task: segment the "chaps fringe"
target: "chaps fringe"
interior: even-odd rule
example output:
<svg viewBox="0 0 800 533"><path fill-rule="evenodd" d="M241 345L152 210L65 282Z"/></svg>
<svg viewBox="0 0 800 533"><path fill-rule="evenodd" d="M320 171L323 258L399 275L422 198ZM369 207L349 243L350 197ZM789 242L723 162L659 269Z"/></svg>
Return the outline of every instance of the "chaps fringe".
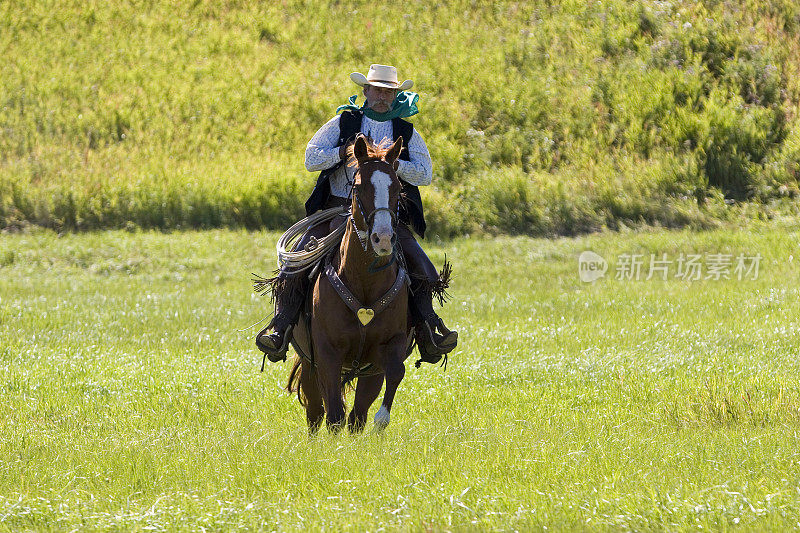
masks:
<svg viewBox="0 0 800 533"><path fill-rule="evenodd" d="M272 303L274 304L286 294L286 298L282 300L289 303L296 303L302 300L305 290L303 277L305 273L289 274L283 273L279 271L275 271L273 277L267 278L251 272L254 292L262 296L269 295ZM268 329L274 326L275 316L267 326Z"/></svg>
<svg viewBox="0 0 800 533"><path fill-rule="evenodd" d="M426 280L422 280L421 290L431 293L433 298L436 298L440 305L440 306L444 306L451 297L451 296L447 291L449 288L452 277L452 264L445 258L444 264L436 281L430 282Z"/></svg>
<svg viewBox="0 0 800 533"><path fill-rule="evenodd" d="M267 278L251 272L254 292L262 296L270 295L272 301L274 301L280 293L282 293L285 287L285 281L286 277L280 275L280 270L276 270L273 277Z"/></svg>

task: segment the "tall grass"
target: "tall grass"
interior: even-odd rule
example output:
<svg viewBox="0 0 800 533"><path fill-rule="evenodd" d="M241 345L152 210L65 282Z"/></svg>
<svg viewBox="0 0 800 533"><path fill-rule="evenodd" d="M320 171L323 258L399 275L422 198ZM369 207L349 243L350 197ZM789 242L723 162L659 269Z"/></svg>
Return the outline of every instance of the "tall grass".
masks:
<svg viewBox="0 0 800 533"><path fill-rule="evenodd" d="M492 2L402 3L297 1L273 2L6 2L0 11L0 199L0 227L14 227L30 223L67 230L133 226L162 228L235 226L280 228L299 213L314 180L301 166L305 142L349 95L359 92L346 75L376 62L395 63L421 93L421 113L413 119L429 145L435 164L435 183L426 191L435 233L449 235L480 230L559 234L641 223L706 225L720 214L714 198L768 202L797 192L800 80L800 8L786 0L733 3L717 2ZM514 176L511 192L504 187L507 176Z"/></svg>
<svg viewBox="0 0 800 533"><path fill-rule="evenodd" d="M760 225L748 230L627 232L563 239L465 238L427 247L438 265L446 255L454 263L453 300L441 311L448 324L460 331L460 344L446 368L408 366L385 434L351 435L308 437L301 405L282 390L289 363L270 365L261 375L251 325L267 313L267 301L252 294L248 273L273 268L275 233L215 230L202 232L91 232L73 236L38 230L0 240L0 531L131 530L166 531L471 530L665 530L791 530L800 520L798 441L800 419L798 257L799 227L795 223ZM682 281L673 262L667 279L616 280L622 254L676 258L682 254L762 254L757 278ZM591 249L610 262L606 277L589 284L578 280L578 255Z"/></svg>

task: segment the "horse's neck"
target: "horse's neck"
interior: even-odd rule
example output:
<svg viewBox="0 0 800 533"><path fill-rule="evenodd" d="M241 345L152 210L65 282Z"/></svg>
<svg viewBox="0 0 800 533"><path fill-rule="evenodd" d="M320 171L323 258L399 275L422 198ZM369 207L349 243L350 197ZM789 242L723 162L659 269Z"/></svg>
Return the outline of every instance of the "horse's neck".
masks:
<svg viewBox="0 0 800 533"><path fill-rule="evenodd" d="M387 290L387 282L390 287L397 275L396 266L392 266L379 272L369 273L369 267L376 258L368 244L365 252L351 218L347 223L347 227L339 251L338 273L345 278L348 287L364 306L381 297ZM375 266L379 267L392 259L388 257Z"/></svg>

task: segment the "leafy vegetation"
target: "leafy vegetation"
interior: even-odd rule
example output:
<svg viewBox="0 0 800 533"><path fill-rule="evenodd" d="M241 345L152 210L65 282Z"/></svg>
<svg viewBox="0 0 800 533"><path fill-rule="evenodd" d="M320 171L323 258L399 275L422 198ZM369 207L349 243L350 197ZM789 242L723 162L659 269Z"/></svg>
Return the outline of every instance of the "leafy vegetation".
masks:
<svg viewBox="0 0 800 533"><path fill-rule="evenodd" d="M457 239L429 249L437 265L446 256L455 263L454 300L442 310L448 323L459 330L461 342L446 368L408 366L386 433L357 435L307 437L303 412L296 399L281 390L290 366L274 364L259 374L260 353L253 347L254 323L266 313L266 300L251 293L249 273L273 268L275 234L215 230L203 232L95 232L61 236L46 230L0 239L0 456L0 531L129 530L416 530L665 530L791 530L800 520L798 441L800 421L800 300L797 287L800 228L795 224L758 225L742 232L652 231L549 240L514 237ZM712 256L761 256L758 273L708 279ZM591 284L578 281L578 255L590 249L609 261L607 275ZM688 281L676 276L680 254L702 256L702 280ZM639 281L621 276L624 256L640 255L646 261ZM651 256L672 260L666 280L659 274L646 279Z"/></svg>
<svg viewBox="0 0 800 533"><path fill-rule="evenodd" d="M357 87L346 77L353 70L365 70L371 62L391 62L416 83L422 111L414 121L426 140L435 162L435 185L425 191L434 233L445 236L481 231L551 235L643 224L709 227L721 219L770 212L776 199L796 197L800 155L800 6L791 0L729 2L649 1L625 2L478 1L381 3L293 0L258 2L196 0L176 2L8 2L0 6L0 171L0 228L35 224L62 230L105 228L283 228L299 216L314 179L301 165L305 143ZM757 208L730 206L731 202L748 201Z"/></svg>

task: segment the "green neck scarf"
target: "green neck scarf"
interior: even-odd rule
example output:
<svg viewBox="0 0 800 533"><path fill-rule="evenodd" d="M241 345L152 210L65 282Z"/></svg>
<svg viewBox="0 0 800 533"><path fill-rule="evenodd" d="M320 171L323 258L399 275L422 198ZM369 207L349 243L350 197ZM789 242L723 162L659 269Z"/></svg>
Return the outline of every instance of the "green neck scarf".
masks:
<svg viewBox="0 0 800 533"><path fill-rule="evenodd" d="M395 118L405 118L418 114L417 102L419 98L419 94L408 91L401 91L397 95L390 108L390 110L384 113L378 113L367 107L366 102L360 107L355 104L357 95L354 95L349 98L349 103L338 107L336 113L338 114L345 110L360 111L369 118L380 122L391 120Z"/></svg>

